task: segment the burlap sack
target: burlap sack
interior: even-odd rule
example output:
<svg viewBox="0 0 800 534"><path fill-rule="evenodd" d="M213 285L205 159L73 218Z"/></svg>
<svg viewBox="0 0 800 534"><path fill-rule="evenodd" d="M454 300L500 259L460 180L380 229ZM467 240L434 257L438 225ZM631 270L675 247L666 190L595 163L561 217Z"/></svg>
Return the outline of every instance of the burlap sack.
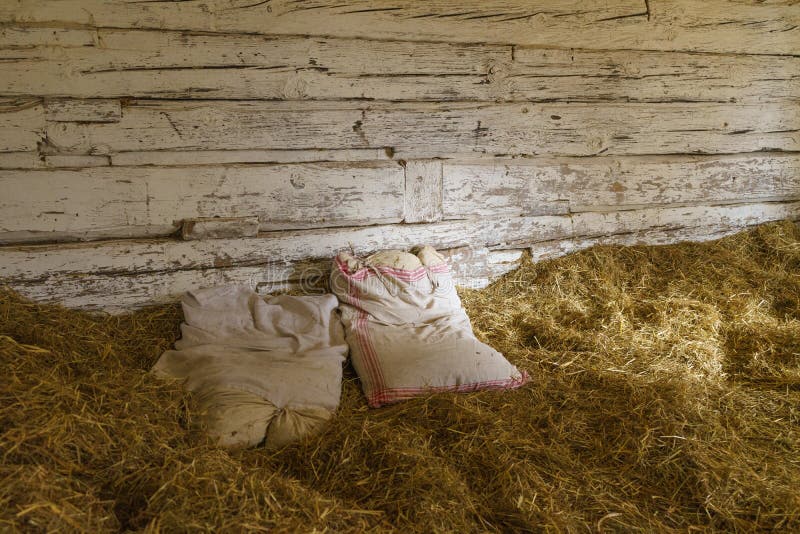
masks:
<svg viewBox="0 0 800 534"><path fill-rule="evenodd" d="M446 260L431 247L423 247L412 254L401 251L384 251L363 260L343 252L335 258L331 279L332 290L340 300L342 318L353 364L358 374L370 406L375 407L436 391L471 391L481 389L507 389L519 387L527 381L527 376L510 363L498 352L475 338L467 315L455 290Z"/></svg>
<svg viewBox="0 0 800 534"><path fill-rule="evenodd" d="M266 446L282 446L320 429L338 407L341 389L342 365L347 353L343 330L335 311L338 304L334 296L277 296L265 300L247 287L226 286L190 292L181 299L186 322L181 325L182 337L175 345L176 350L165 352L152 369L158 374L183 380L187 389L195 394L200 410L199 422L225 447L243 447L255 445L266 439Z"/></svg>

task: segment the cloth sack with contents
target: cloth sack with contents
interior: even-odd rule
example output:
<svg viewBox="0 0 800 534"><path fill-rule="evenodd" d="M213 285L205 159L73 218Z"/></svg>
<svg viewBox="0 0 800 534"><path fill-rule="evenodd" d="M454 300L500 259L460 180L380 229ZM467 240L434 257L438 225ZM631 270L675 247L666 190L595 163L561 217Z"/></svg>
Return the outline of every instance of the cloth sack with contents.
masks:
<svg viewBox="0 0 800 534"><path fill-rule="evenodd" d="M445 391L472 391L480 389L511 389L522 385L529 379L497 351L475 338L469 319L457 293L445 258L429 245L410 253L396 250L380 252L363 260L348 253L339 253L335 259L331 277L331 288L338 298L353 365L360 378L363 390L371 408L432 392Z"/></svg>
<svg viewBox="0 0 800 534"><path fill-rule="evenodd" d="M338 303L334 295L312 296L277 296L265 299L245 286L224 286L185 293L182 301L185 322L181 326L182 338L175 343L176 350L166 351L152 369L160 375L183 380L186 388L193 393L198 403L200 421L222 446L234 448L256 445L264 440L267 446L278 447L319 431L332 416L340 401L343 362L347 353L343 329L336 313Z"/></svg>

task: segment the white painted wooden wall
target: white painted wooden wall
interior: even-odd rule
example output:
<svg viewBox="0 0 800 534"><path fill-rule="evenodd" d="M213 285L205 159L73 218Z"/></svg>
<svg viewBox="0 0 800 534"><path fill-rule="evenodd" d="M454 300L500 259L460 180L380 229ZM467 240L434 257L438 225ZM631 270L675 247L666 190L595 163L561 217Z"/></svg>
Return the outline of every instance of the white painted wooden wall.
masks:
<svg viewBox="0 0 800 534"><path fill-rule="evenodd" d="M714 238L769 219L800 219L800 5L794 0L283 0L1 0L0 19L0 280L33 297L79 307L118 309L171 300L187 289L232 281L248 283L265 292L315 280L326 272L329 258L343 247L365 252L426 242L449 251L462 284L481 285L512 268L526 250L539 260L598 243L663 243Z"/></svg>

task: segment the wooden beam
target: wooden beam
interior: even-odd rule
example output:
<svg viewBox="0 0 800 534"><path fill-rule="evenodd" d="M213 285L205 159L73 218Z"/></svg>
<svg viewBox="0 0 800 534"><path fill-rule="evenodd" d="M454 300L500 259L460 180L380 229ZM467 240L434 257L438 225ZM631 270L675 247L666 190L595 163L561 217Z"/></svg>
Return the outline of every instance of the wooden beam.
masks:
<svg viewBox="0 0 800 534"><path fill-rule="evenodd" d="M589 211L609 211L659 205L724 203L763 200L787 200L800 198L800 156L773 153L729 156L661 156L512 160L485 162L445 162L443 172L443 203L444 217L450 219L474 216L527 215Z"/></svg>
<svg viewBox="0 0 800 534"><path fill-rule="evenodd" d="M18 24L34 23L59 26L82 25L88 27L171 29L210 32L356 37L382 39L502 43L570 48L671 50L771 54L796 54L800 48L800 16L792 0L759 3L733 2L726 0L662 0L650 2L631 0L608 2L601 0L463 0L456 5L447 0L421 2L414 0L318 0L300 3L290 0L244 3L239 0L192 0L180 2L110 2L103 0L10 0L0 4L0 19Z"/></svg>
<svg viewBox="0 0 800 534"><path fill-rule="evenodd" d="M610 213L585 213L572 216L500 219L426 224L264 234L256 238L185 242L172 240L122 241L82 244L0 247L0 281L34 299L58 301L70 306L118 311L148 304L174 301L185 290L227 283L246 283L265 292L304 284L316 287L327 274L331 258L337 250L348 248L364 253L384 248L407 248L415 244L430 243L441 249L458 248L450 256L457 262L456 273L463 286L480 287L496 276L513 268L522 247L530 247L533 257L540 259L595 243L659 243L685 239L700 240L721 236L754 224L783 218L800 219L800 202L682 208L656 208Z"/></svg>
<svg viewBox="0 0 800 534"><path fill-rule="evenodd" d="M257 238L186 242L169 239L125 240L90 243L0 246L0 277L9 280L37 280L47 276L87 273L107 274L201 269L331 258L340 250L351 249L360 255L388 248L409 248L422 243L445 249L470 246L497 249L519 249L542 241L638 232L653 228L672 229L718 225L741 227L772 220L800 218L800 202L710 206L664 207L612 212L587 212L563 216L502 217L408 225L394 225L261 233Z"/></svg>
<svg viewBox="0 0 800 534"><path fill-rule="evenodd" d="M563 155L567 156L747 152L765 150L800 151L800 107L790 102L756 105L687 103L638 104L588 104L360 103L221 101L134 101L124 107L120 123L48 123L46 133L50 144L63 152L99 154L154 150L354 149L393 147L395 156L410 159L472 155Z"/></svg>
<svg viewBox="0 0 800 534"><path fill-rule="evenodd" d="M0 196L0 243L167 235L176 231L184 218L256 216L262 231L268 230L398 222L403 220L404 170L395 162L375 163L324 163L318 164L176 167L98 167L73 170L22 170L0 171L0 186L6 194Z"/></svg>
<svg viewBox="0 0 800 534"><path fill-rule="evenodd" d="M351 39L199 34L169 31L98 30L93 43L83 47L59 46L57 39L65 30L54 33L54 42L28 48L0 48L4 77L1 94L83 98L270 99L347 99L457 101L580 101L682 102L695 101L724 102L761 102L800 98L800 56L750 56L629 50L605 51L426 42L370 41ZM86 30L71 30L82 36Z"/></svg>

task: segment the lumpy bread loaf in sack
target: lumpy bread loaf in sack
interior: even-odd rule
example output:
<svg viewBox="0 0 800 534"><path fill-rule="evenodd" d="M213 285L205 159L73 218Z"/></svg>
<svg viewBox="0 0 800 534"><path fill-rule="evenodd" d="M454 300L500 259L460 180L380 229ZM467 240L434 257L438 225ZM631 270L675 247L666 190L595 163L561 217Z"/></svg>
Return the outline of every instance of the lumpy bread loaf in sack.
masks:
<svg viewBox="0 0 800 534"><path fill-rule="evenodd" d="M340 301L341 314L353 364L361 380L362 387L370 406L374 407L433 392L516 388L527 382L527 375L521 372L500 353L475 338L469 319L461 304L446 260L431 247L425 246L412 253L396 250L379 252L364 259L345 253L338 254L334 262L331 279L331 288Z"/></svg>

